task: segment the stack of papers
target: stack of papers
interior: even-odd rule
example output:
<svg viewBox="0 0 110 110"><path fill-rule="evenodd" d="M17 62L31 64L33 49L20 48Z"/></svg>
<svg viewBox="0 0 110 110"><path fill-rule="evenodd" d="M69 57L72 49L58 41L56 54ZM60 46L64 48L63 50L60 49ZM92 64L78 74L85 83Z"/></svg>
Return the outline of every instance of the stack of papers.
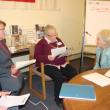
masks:
<svg viewBox="0 0 110 110"><path fill-rule="evenodd" d="M26 95L16 96L2 96L0 99L0 106L8 107L19 106L20 105L24 105L26 102L30 95L31 94L24 94Z"/></svg>
<svg viewBox="0 0 110 110"><path fill-rule="evenodd" d="M21 61L16 62L15 64L17 69L20 69L30 65L35 63L36 61L34 58L33 60Z"/></svg>
<svg viewBox="0 0 110 110"><path fill-rule="evenodd" d="M68 55L64 53L68 52L66 51L66 47L65 46L63 47L52 49L51 48L51 53L53 57L60 56L61 54L61 57L64 56Z"/></svg>
<svg viewBox="0 0 110 110"><path fill-rule="evenodd" d="M85 85L75 84L63 83L61 89L59 97L62 98L78 99L87 100L96 100L96 97L94 87L91 85Z"/></svg>
<svg viewBox="0 0 110 110"><path fill-rule="evenodd" d="M110 78L107 77L98 73L89 73L91 74L83 75L82 77L88 80L93 82L102 87L109 85L110 85Z"/></svg>

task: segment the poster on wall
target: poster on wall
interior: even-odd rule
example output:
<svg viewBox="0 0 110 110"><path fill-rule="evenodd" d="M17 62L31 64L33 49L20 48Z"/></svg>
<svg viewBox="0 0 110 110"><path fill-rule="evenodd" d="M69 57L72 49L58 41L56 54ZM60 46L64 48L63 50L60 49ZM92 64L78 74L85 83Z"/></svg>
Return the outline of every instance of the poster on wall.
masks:
<svg viewBox="0 0 110 110"><path fill-rule="evenodd" d="M10 1L21 2L35 2L35 0L0 0L1 1Z"/></svg>
<svg viewBox="0 0 110 110"><path fill-rule="evenodd" d="M85 45L96 45L96 43L97 33L104 29L110 29L110 22L109 24L110 20L110 1L104 0L105 1L99 0L101 1L97 0L86 0L86 16L85 20L86 18L85 25Z"/></svg>

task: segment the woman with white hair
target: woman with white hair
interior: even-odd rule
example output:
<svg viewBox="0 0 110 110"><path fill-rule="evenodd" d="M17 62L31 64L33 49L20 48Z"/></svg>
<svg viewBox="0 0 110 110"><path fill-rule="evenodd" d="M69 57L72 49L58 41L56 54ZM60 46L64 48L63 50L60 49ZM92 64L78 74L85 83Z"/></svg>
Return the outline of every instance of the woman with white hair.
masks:
<svg viewBox="0 0 110 110"><path fill-rule="evenodd" d="M102 30L98 33L97 38L97 42L96 57L96 63L94 69L103 68L109 68L110 66L110 29L106 29Z"/></svg>
<svg viewBox="0 0 110 110"><path fill-rule="evenodd" d="M45 66L44 67L45 74L46 74L52 78L54 83L54 91L55 101L58 106L61 107L61 100L59 99L59 95L61 87L63 82L65 82L65 80L69 80L78 74L77 73L77 72L75 68L74 68L69 64L68 63L66 59L67 59L67 56L55 56L57 57L52 56L51 50L53 49L57 49L61 47L64 47L65 45L60 38L59 38L55 27L51 25L46 25L44 29L44 31L45 35L43 39L42 39L36 44L35 48L35 52L34 56L36 60L36 66L39 67L38 69L40 70L40 63L43 62Z"/></svg>

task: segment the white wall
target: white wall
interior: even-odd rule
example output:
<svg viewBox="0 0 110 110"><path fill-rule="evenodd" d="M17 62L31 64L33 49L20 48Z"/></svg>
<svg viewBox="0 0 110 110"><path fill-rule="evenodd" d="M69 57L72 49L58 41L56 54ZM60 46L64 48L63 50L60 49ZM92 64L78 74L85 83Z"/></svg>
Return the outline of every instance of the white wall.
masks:
<svg viewBox="0 0 110 110"><path fill-rule="evenodd" d="M70 49L72 54L79 53L81 48L82 35L83 23L84 13L83 15L84 9L84 0L58 0L60 3L60 9L56 11L40 10L29 10L9 9L0 9L0 15L1 15L0 19L6 21L7 25L17 24L23 26L32 27L36 24L47 25L45 24L50 24L55 25L59 33L59 35L65 43Z"/></svg>

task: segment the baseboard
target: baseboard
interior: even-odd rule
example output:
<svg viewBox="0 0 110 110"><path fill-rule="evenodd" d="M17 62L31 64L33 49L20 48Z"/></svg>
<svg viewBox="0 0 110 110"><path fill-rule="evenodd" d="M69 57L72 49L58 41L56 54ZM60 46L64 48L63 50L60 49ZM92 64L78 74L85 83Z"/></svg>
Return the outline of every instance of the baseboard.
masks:
<svg viewBox="0 0 110 110"><path fill-rule="evenodd" d="M77 59L81 57L81 53L75 53L77 54L73 54L69 55L69 60L72 60ZM95 55L89 55L91 54L86 55L88 54L83 54L84 57L86 57L90 58L95 59Z"/></svg>
<svg viewBox="0 0 110 110"><path fill-rule="evenodd" d="M77 54L73 54L69 55L69 60L72 60L77 59L81 57L81 53L75 53Z"/></svg>

